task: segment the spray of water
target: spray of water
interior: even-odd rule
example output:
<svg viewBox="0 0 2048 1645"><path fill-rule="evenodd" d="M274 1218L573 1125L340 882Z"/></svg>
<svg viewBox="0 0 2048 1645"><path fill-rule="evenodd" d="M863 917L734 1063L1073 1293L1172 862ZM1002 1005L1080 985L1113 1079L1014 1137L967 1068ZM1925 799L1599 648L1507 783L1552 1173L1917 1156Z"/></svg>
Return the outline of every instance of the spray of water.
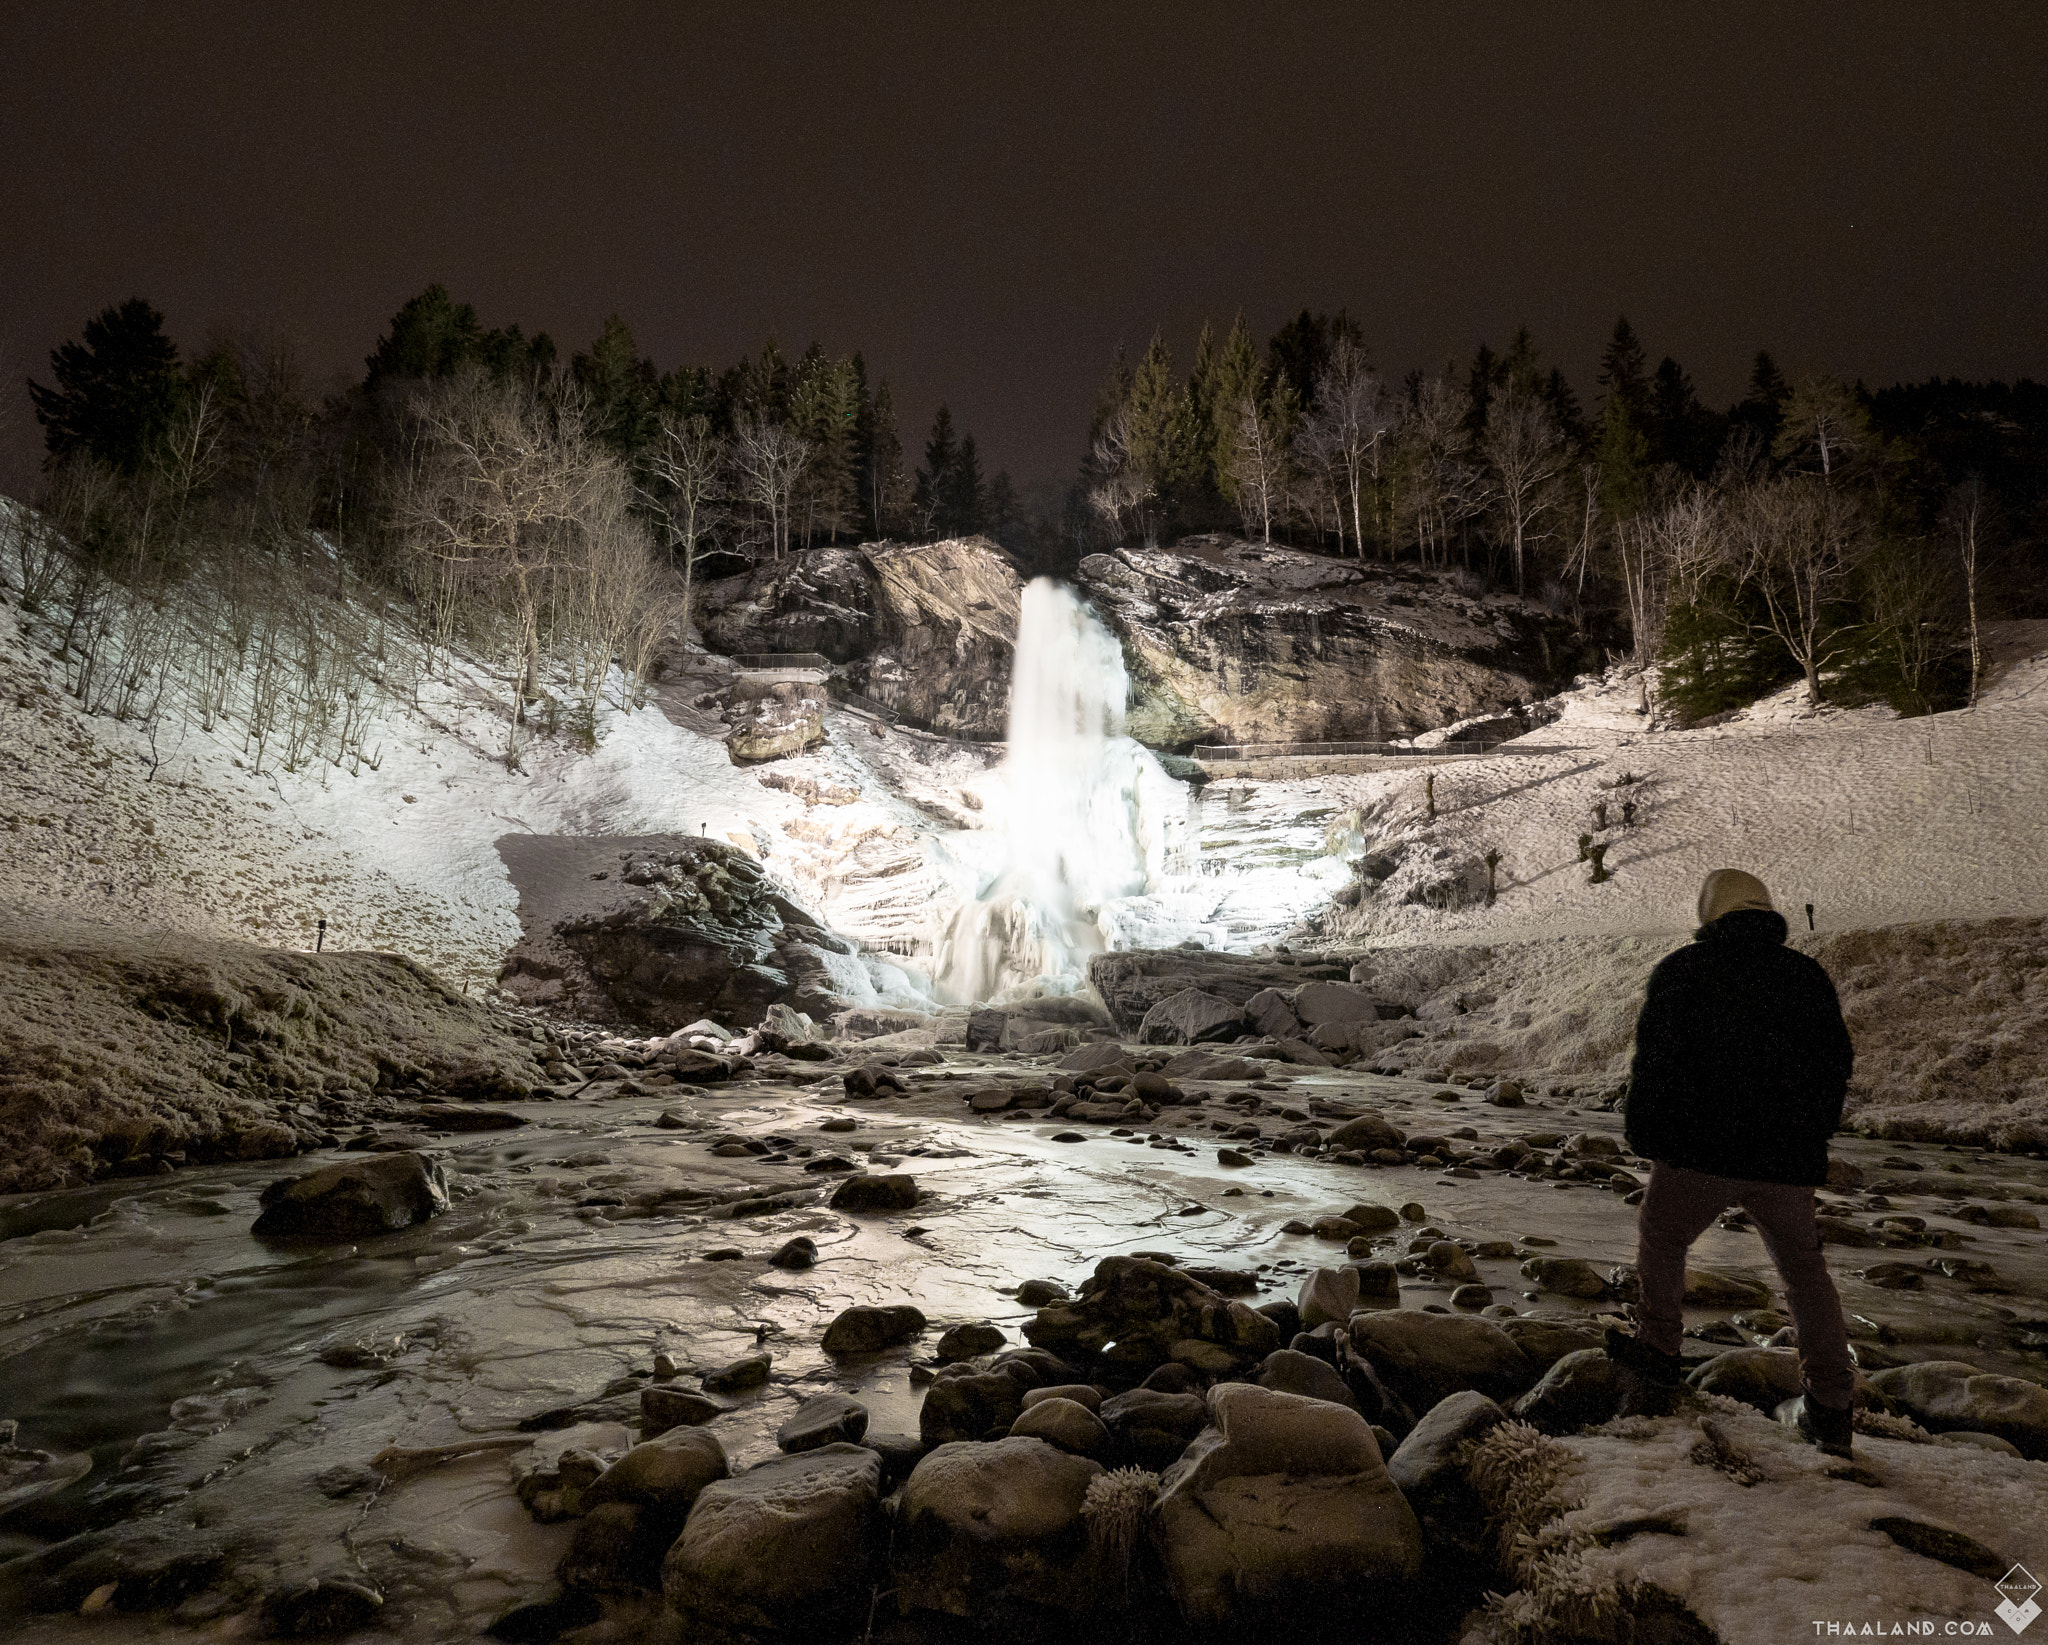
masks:
<svg viewBox="0 0 2048 1645"><path fill-rule="evenodd" d="M1025 992L1080 987L1089 957L1114 946L1129 905L1192 871L1187 790L1165 773L1150 752L1124 735L1124 710L1130 686L1119 644L1069 588L1038 578L1023 591L1005 763L988 788L988 852L975 895L950 916L935 949L935 977L944 992L974 1002Z"/></svg>

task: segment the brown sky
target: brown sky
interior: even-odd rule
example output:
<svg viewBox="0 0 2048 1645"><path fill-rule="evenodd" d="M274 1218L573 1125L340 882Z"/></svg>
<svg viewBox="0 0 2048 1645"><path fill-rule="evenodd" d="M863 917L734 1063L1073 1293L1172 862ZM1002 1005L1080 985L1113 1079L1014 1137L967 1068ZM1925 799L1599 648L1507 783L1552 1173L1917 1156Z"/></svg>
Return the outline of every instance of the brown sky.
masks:
<svg viewBox="0 0 2048 1645"><path fill-rule="evenodd" d="M0 338L13 484L40 447L18 386L92 311L138 293L157 303L188 350L222 325L293 333L318 377L357 369L392 310L433 279L476 304L487 325L516 320L575 349L616 309L659 365L727 362L774 332L790 348L860 349L895 386L914 439L943 394L997 466L1022 479L1072 470L1094 388L1118 342L1140 348L1158 323L1183 359L1199 319L1244 310L1262 339L1296 307L1350 308L1390 373L1505 341L1520 321L1589 394L1593 362L1617 311L1627 311L1652 354L1675 353L1717 404L1738 396L1753 351L1879 383L1931 374L2048 376L2047 8L2036 4L1406 5L943 6L206 4L16 7L0 50Z"/></svg>

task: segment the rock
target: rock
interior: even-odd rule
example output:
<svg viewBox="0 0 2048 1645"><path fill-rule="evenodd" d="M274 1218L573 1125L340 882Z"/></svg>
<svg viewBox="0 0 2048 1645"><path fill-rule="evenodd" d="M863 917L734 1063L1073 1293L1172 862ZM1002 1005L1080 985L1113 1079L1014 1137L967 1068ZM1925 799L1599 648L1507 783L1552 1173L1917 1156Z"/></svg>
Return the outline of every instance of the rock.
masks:
<svg viewBox="0 0 2048 1645"><path fill-rule="evenodd" d="M871 1563L879 1526L880 1457L866 1448L837 1443L763 1463L743 1474L705 1487L662 1565L662 1588L692 1641L758 1639L799 1629L816 1637L851 1636L865 1618Z"/></svg>
<svg viewBox="0 0 2048 1645"><path fill-rule="evenodd" d="M703 1389L708 1393L730 1394L763 1386L771 1375L772 1355L758 1352L706 1373L701 1380Z"/></svg>
<svg viewBox="0 0 2048 1645"><path fill-rule="evenodd" d="M1209 1421L1208 1407L1201 1395L1189 1392L1172 1393L1140 1388L1104 1400L1099 1415L1114 1442L1117 1454L1126 1464L1158 1472L1174 1462Z"/></svg>
<svg viewBox="0 0 2048 1645"><path fill-rule="evenodd" d="M1303 1032L1303 1025L1289 1005L1287 998L1279 989L1265 988L1252 995L1242 1009L1242 1020L1252 1033L1276 1039L1297 1038Z"/></svg>
<svg viewBox="0 0 2048 1645"><path fill-rule="evenodd" d="M1864 1179L1861 1169L1848 1161L1831 1157L1827 1162L1826 1175L1826 1187L1839 1192L1851 1191L1861 1187Z"/></svg>
<svg viewBox="0 0 2048 1645"><path fill-rule="evenodd" d="M502 1613L483 1630L486 1636L512 1645L547 1645L564 1634L599 1621L603 1613L602 1604L593 1595L572 1590L554 1595L546 1599L516 1604Z"/></svg>
<svg viewBox="0 0 2048 1645"><path fill-rule="evenodd" d="M808 1236L798 1235L785 1242L769 1259L770 1266L787 1270L805 1270L815 1265L819 1256L819 1250L815 1241Z"/></svg>
<svg viewBox="0 0 2048 1645"><path fill-rule="evenodd" d="M1377 1149L1399 1149L1404 1141L1404 1134L1377 1114L1365 1114L1348 1121L1326 1136L1326 1144L1331 1150L1352 1149L1368 1152Z"/></svg>
<svg viewBox="0 0 2048 1645"><path fill-rule="evenodd" d="M845 1310L834 1319L824 1335L822 1346L826 1353L845 1354L877 1352L908 1342L924 1330L927 1322L920 1310L910 1305L877 1306L873 1305L856 1305Z"/></svg>
<svg viewBox="0 0 2048 1645"><path fill-rule="evenodd" d="M902 1483L928 1449L919 1435L904 1433L877 1433L870 1430L861 1441L863 1447L877 1453L882 1465L882 1490L886 1493Z"/></svg>
<svg viewBox="0 0 2048 1645"><path fill-rule="evenodd" d="M919 1195L916 1179L908 1174L864 1175L848 1177L833 1194L830 1203L832 1209L853 1212L885 1212L909 1209L916 1205Z"/></svg>
<svg viewBox="0 0 2048 1645"><path fill-rule="evenodd" d="M674 1428L654 1439L643 1440L583 1488L583 1502L588 1509L612 1502L643 1509L669 1529L662 1548L674 1541L699 1492L714 1480L723 1479L732 1472L717 1436L698 1428ZM588 1582L570 1582L571 1587L598 1586Z"/></svg>
<svg viewBox="0 0 2048 1645"><path fill-rule="evenodd" d="M952 1363L999 1351L1005 1345L1006 1339L1002 1330L985 1321L954 1326L941 1335L936 1348L936 1356L941 1363Z"/></svg>
<svg viewBox="0 0 2048 1645"><path fill-rule="evenodd" d="M1024 1384L997 1371L982 1374L944 1377L930 1384L920 1414L920 1436L927 1446L987 1439L992 1432L1007 1432L1022 1413Z"/></svg>
<svg viewBox="0 0 2048 1645"><path fill-rule="evenodd" d="M2021 1459L2022 1452L2008 1441L1991 1434L1964 1430L1956 1430L1936 1435L1933 1442L1939 1445L1977 1449Z"/></svg>
<svg viewBox="0 0 2048 1645"><path fill-rule="evenodd" d="M1056 1281L1045 1279L1026 1280L1017 1289L1017 1300L1025 1306L1040 1307L1050 1304L1067 1302L1070 1298L1070 1294L1065 1286Z"/></svg>
<svg viewBox="0 0 2048 1645"><path fill-rule="evenodd" d="M1257 1386L1307 1398L1323 1400L1357 1410L1357 1402L1345 1380L1332 1364L1320 1358L1290 1349L1279 1349L1261 1362Z"/></svg>
<svg viewBox="0 0 2048 1645"><path fill-rule="evenodd" d="M1536 1315L1524 1315L1499 1321L1500 1327L1539 1370L1545 1370L1567 1355L1585 1349L1599 1349L1604 1341L1601 1329L1588 1322L1570 1321Z"/></svg>
<svg viewBox="0 0 2048 1645"><path fill-rule="evenodd" d="M1381 1232L1399 1227L1401 1222L1399 1214L1389 1207L1369 1202L1361 1202L1348 1207L1341 1215L1358 1226L1363 1233Z"/></svg>
<svg viewBox="0 0 2048 1645"><path fill-rule="evenodd" d="M1610 1289L1606 1280L1590 1262L1574 1258L1533 1257L1522 1263L1521 1273L1536 1283L1538 1289L1559 1295L1590 1300L1606 1299Z"/></svg>
<svg viewBox="0 0 2048 1645"><path fill-rule="evenodd" d="M987 1445L947 1444L928 1452L904 1484L896 1518L894 1569L900 1601L906 1608L979 1619L1028 1607L1079 1616L1093 1613L1101 1602L1101 1575L1080 1514L1090 1482L1103 1473L1099 1464L1033 1437L1017 1435Z"/></svg>
<svg viewBox="0 0 2048 1645"><path fill-rule="evenodd" d="M1139 1375L1171 1359L1188 1357L1176 1349L1186 1343L1209 1344L1237 1362L1251 1364L1282 1344L1276 1323L1241 1302L1230 1300L1186 1274L1160 1264L1130 1257L1105 1257L1071 1303L1044 1306L1023 1328L1027 1340L1068 1360L1085 1362L1115 1345L1109 1357L1119 1366Z"/></svg>
<svg viewBox="0 0 2048 1645"><path fill-rule="evenodd" d="M1060 1059L1054 1066L1061 1071L1076 1073L1122 1074L1128 1078L1134 1071L1131 1055L1112 1040L1079 1047Z"/></svg>
<svg viewBox="0 0 2048 1645"><path fill-rule="evenodd" d="M1231 1168L1246 1168L1255 1163L1252 1157L1240 1150L1226 1147L1218 1149L1217 1158L1219 1165Z"/></svg>
<svg viewBox="0 0 2048 1645"><path fill-rule="evenodd" d="M1491 1289L1483 1284L1474 1282L1457 1285L1452 1291L1450 1300L1453 1306L1458 1308L1483 1309L1494 1304L1494 1295Z"/></svg>
<svg viewBox="0 0 2048 1645"><path fill-rule="evenodd" d="M1112 1443L1108 1429L1089 1406L1069 1397L1034 1399L1027 1393L1022 1411L1010 1429L1011 1436L1041 1439L1063 1451L1100 1461L1110 1455Z"/></svg>
<svg viewBox="0 0 2048 1645"><path fill-rule="evenodd" d="M1477 1279L1477 1269L1471 1257L1455 1241L1439 1240L1432 1243L1424 1254L1424 1259L1432 1271L1442 1278L1460 1281Z"/></svg>
<svg viewBox="0 0 2048 1645"><path fill-rule="evenodd" d="M1223 1384L1209 1396L1214 1424L1164 1476L1153 1524L1154 1543L1183 1620L1196 1629L1226 1629L1244 1638L1275 1638L1275 1622L1290 1617L1356 1615L1364 1607L1389 1604L1420 1572L1423 1548L1420 1525L1385 1470L1379 1448L1363 1416L1345 1407L1242 1384Z"/></svg>
<svg viewBox="0 0 2048 1645"><path fill-rule="evenodd" d="M1292 1000L1293 1013L1301 1023L1311 1028L1326 1024L1346 1024L1376 1021L1379 1015L1378 1005L1363 989L1350 983L1326 982L1304 983L1296 992Z"/></svg>
<svg viewBox="0 0 2048 1645"><path fill-rule="evenodd" d="M750 764L790 757L825 742L823 716L827 701L822 685L787 681L768 682L739 677L730 687L727 717L732 728L725 742L733 762Z"/></svg>
<svg viewBox="0 0 2048 1645"><path fill-rule="evenodd" d="M1026 1409L1047 1399L1062 1398L1081 1404L1092 1412L1099 1412L1104 1396L1101 1390L1089 1384L1073 1383L1062 1383L1043 1386L1025 1391L1023 1403Z"/></svg>
<svg viewBox="0 0 2048 1645"><path fill-rule="evenodd" d="M1417 1410L1431 1407L1452 1393L1474 1389L1500 1401L1520 1394L1536 1381L1535 1368L1511 1339L1493 1322L1467 1316L1397 1310L1355 1315L1349 1327L1353 1346L1396 1393Z"/></svg>
<svg viewBox="0 0 2048 1645"><path fill-rule="evenodd" d="M311 1638L354 1631L368 1626L384 1606L384 1596L367 1577L355 1571L334 1571L281 1587L266 1597L261 1611L269 1633L288 1638Z"/></svg>
<svg viewBox="0 0 2048 1645"><path fill-rule="evenodd" d="M1298 1305L1302 1327L1308 1331L1326 1322L1346 1323L1357 1308L1360 1294L1360 1272L1354 1267L1314 1269L1304 1280L1298 1295Z"/></svg>
<svg viewBox="0 0 2048 1645"><path fill-rule="evenodd" d="M448 1209L447 1178L440 1163L414 1152L399 1152L343 1162L294 1178L274 1181L264 1189L259 1203L263 1208L251 1231L261 1237L341 1240L367 1237L412 1226Z"/></svg>
<svg viewBox="0 0 2048 1645"><path fill-rule="evenodd" d="M1512 1414L1551 1435L1570 1433L1609 1420L1624 1410L1627 1401L1637 1392L1637 1382L1630 1372L1607 1357L1602 1348L1577 1349L1556 1361L1532 1389L1513 1403Z"/></svg>
<svg viewBox="0 0 2048 1645"><path fill-rule="evenodd" d="M1341 980L1349 974L1347 965L1294 955L1285 964L1277 957L1233 955L1210 950L1174 949L1162 950L1123 950L1094 956L1089 963L1088 978L1121 1033L1134 1036L1152 1008L1176 993L1193 988L1241 1008L1255 994L1267 987L1290 989L1309 981ZM1195 1077L1176 1071L1169 1076L1177 1079Z"/></svg>
<svg viewBox="0 0 2048 1645"><path fill-rule="evenodd" d="M1263 1078L1264 1071L1261 1065L1244 1058L1207 1050L1196 1049L1182 1052L1168 1061L1160 1072L1167 1080L1226 1082L1248 1081Z"/></svg>
<svg viewBox="0 0 2048 1645"><path fill-rule="evenodd" d="M467 1133L520 1127L528 1123L524 1117L504 1110L474 1107L446 1103L425 1105L407 1116L408 1122L432 1130Z"/></svg>
<svg viewBox="0 0 2048 1645"><path fill-rule="evenodd" d="M1501 1108L1518 1108L1523 1106L1524 1094L1520 1082L1510 1079L1502 1079L1490 1087L1486 1094L1486 1100L1490 1105Z"/></svg>
<svg viewBox="0 0 2048 1645"><path fill-rule="evenodd" d="M1932 1432L1964 1431L1990 1434L2009 1442L2031 1461L2048 1461L2048 1388L2018 1378L1984 1373L1963 1361L1926 1361L1875 1372L1870 1379L1872 1385L1899 1405L1914 1420Z"/></svg>
<svg viewBox="0 0 2048 1645"><path fill-rule="evenodd" d="M1496 1402L1472 1390L1450 1395L1429 1409L1387 1460L1388 1474L1427 1528L1454 1527L1460 1532L1476 1531L1482 1516L1482 1506L1466 1475L1464 1448L1506 1420L1508 1415Z"/></svg>
<svg viewBox="0 0 2048 1645"><path fill-rule="evenodd" d="M1687 1306L1732 1308L1767 1306L1772 1299L1769 1285L1751 1276L1716 1270L1689 1268L1686 1273L1683 1301Z"/></svg>
<svg viewBox="0 0 2048 1645"><path fill-rule="evenodd" d="M696 1393L657 1387L642 1388L639 1403L643 1441L650 1440L675 1428L700 1426L723 1414L727 1408Z"/></svg>
<svg viewBox="0 0 2048 1645"><path fill-rule="evenodd" d="M776 1434L776 1443L783 1452L793 1454L840 1442L857 1443L865 1436L869 1420L868 1409L857 1400L840 1394L822 1394L806 1399L794 1414L780 1425Z"/></svg>
<svg viewBox="0 0 2048 1645"><path fill-rule="evenodd" d="M1350 1265L1359 1275L1359 1309L1396 1308L1400 1299L1398 1270L1391 1261L1355 1261Z"/></svg>
<svg viewBox="0 0 2048 1645"><path fill-rule="evenodd" d="M1945 1563L1992 1584L2007 1576L2016 1574L2010 1561L1962 1533L1902 1516L1881 1516L1871 1521L1871 1529L1887 1534L1894 1543L1915 1555Z"/></svg>
<svg viewBox="0 0 2048 1645"><path fill-rule="evenodd" d="M1141 1044L1193 1045L1234 1038L1243 1031L1244 1018L1241 1009L1223 998L1194 989L1184 989L1153 1006L1139 1023L1137 1036Z"/></svg>

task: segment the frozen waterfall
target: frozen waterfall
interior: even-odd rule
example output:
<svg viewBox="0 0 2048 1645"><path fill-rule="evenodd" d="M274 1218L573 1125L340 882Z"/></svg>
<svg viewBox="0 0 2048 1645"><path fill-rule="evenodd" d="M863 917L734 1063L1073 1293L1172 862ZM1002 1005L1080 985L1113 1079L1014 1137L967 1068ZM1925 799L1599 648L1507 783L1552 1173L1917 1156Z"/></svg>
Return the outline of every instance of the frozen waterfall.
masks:
<svg viewBox="0 0 2048 1645"><path fill-rule="evenodd" d="M1157 914L1156 897L1195 872L1187 787L1168 776L1150 752L1123 734L1129 682L1119 644L1070 589L1041 577L1024 589L1012 686L1006 759L983 790L988 827L958 840L976 873L975 892L946 922L935 948L935 979L944 992L967 1002L997 999L1027 991L1068 991L1083 985L1089 956L1122 945Z"/></svg>

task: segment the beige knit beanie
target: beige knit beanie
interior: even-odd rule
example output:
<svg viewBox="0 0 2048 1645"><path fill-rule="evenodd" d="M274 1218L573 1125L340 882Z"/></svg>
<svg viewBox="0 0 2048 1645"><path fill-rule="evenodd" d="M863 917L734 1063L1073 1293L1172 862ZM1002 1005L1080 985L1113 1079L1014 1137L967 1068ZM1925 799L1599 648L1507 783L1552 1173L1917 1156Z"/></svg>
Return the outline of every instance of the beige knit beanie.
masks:
<svg viewBox="0 0 2048 1645"><path fill-rule="evenodd" d="M1722 868L1710 872L1705 878L1698 898L1698 919L1702 926L1712 923L1726 914L1741 910L1775 911L1767 888L1759 879L1741 870Z"/></svg>

